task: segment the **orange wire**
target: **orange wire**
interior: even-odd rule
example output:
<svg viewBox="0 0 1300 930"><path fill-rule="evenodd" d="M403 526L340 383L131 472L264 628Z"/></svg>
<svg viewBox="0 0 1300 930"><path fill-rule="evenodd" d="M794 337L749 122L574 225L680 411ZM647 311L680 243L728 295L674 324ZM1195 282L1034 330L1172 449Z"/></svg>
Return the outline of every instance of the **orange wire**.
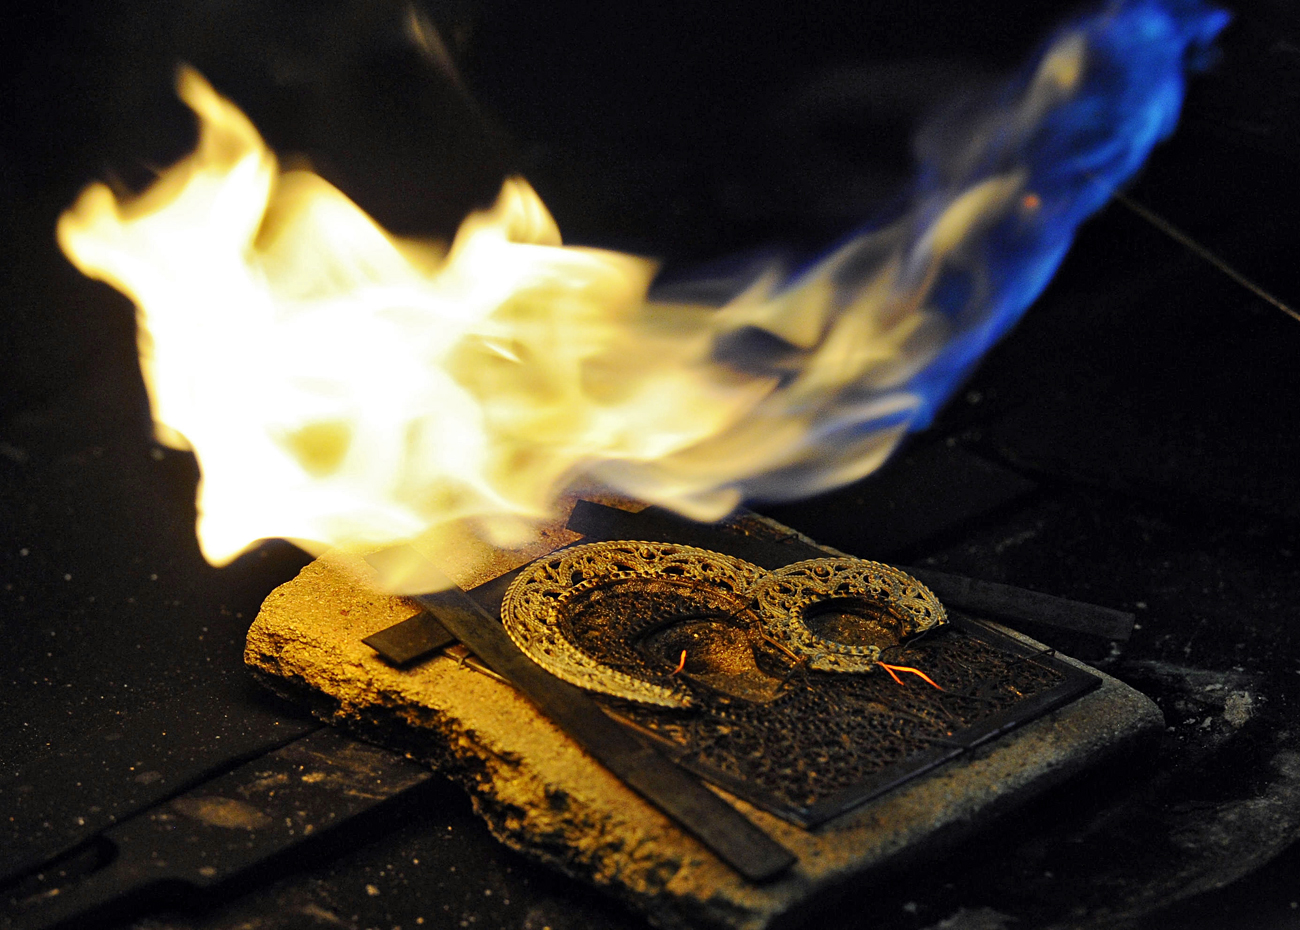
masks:
<svg viewBox="0 0 1300 930"><path fill-rule="evenodd" d="M903 684L902 680L894 673L899 672L914 674L936 689L941 691L945 690L934 681L925 673L919 669L912 667L892 665L881 662L877 662L878 665L886 670L897 684Z"/></svg>

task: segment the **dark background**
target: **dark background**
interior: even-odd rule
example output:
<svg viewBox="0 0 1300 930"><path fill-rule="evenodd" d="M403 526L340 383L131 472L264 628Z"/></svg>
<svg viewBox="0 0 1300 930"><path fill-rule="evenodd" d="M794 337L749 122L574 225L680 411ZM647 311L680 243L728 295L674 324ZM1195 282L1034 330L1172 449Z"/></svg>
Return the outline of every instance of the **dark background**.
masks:
<svg viewBox="0 0 1300 930"><path fill-rule="evenodd" d="M84 183L100 176L137 188L192 145L193 125L171 91L176 62L190 61L246 110L277 151L300 153L394 231L447 235L468 208L489 202L506 170L523 170L552 209L568 239L664 256L673 270L774 243L813 251L889 205L908 177L910 129L940 101L1015 67L1070 6L1038 2L533 4L463 1L420 7L443 35L472 98L412 49L397 3L111 2L29 6L10 15L4 36L0 325L0 875L18 874L199 779L311 729L303 713L262 693L241 668L242 637L262 598L305 562L290 546L273 542L220 571L203 563L193 537L194 460L152 444L128 301L75 273L53 246L53 223ZM1300 874L1300 638L1296 629L1300 511L1300 323L1120 203L1088 224L1054 284L939 418L878 476L817 500L768 509L783 521L837 547L1136 611L1140 628L1125 646L1061 643L1157 699L1170 727L1152 760L1065 788L1002 826L864 896L857 917L885 927L1300 927ZM457 791L437 781L402 809L212 900L139 918L142 927L424 927L621 928L641 925L617 906L496 846ZM1300 9L1287 0L1238 3L1216 66L1193 81L1182 126L1127 191L1282 303L1300 304L1294 180L1300 161ZM1225 697L1249 695L1250 720L1225 715Z"/></svg>

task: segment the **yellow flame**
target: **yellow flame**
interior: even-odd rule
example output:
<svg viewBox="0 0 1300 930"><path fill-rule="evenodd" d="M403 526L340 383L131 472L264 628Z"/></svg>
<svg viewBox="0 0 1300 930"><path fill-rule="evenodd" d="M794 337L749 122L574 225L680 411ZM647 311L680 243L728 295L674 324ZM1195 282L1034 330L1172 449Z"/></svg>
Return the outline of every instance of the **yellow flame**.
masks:
<svg viewBox="0 0 1300 930"><path fill-rule="evenodd" d="M800 474L806 492L851 480L873 469L899 440L916 398L892 390L926 362L943 339L941 317L924 311L924 288L897 298L898 261L889 262L845 307L837 304L836 269L853 256L835 254L793 288L777 291L775 276L760 280L722 308L646 301L657 266L647 259L598 249L564 247L552 216L525 181L507 180L493 209L468 216L451 245L392 237L328 182L304 170L282 171L250 122L192 70L183 70L177 89L201 121L198 148L135 201L120 201L102 184L91 185L58 223L59 243L79 269L128 293L138 306L141 359L161 442L195 451L201 470L198 532L205 557L220 565L262 537L285 537L312 548L349 543L392 544L470 517L487 540L518 544L575 481L590 479L702 519L720 518L738 503L744 479L784 470ZM746 375L716 360L719 338L749 328L763 329L784 341L795 355L786 370ZM953 250L990 202L1015 202L1021 193L1018 175L987 180L935 223L933 246ZM845 384L863 388L852 418L895 416L896 424L825 449L815 430Z"/></svg>

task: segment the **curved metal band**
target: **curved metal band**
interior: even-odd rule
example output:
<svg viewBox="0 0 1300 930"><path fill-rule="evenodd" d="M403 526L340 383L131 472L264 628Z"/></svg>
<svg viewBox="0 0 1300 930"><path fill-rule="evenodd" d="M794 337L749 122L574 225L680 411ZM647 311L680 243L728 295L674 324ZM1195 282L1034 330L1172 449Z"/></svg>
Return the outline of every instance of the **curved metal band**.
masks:
<svg viewBox="0 0 1300 930"><path fill-rule="evenodd" d="M695 702L688 682L665 675L643 677L618 670L574 641L570 624L602 589L618 588L629 581L699 591L702 601L724 601L755 615L765 634L816 671L862 673L875 669L883 647L842 643L817 634L809 626L810 611L829 601L865 602L886 635L898 642L947 622L945 609L932 592L913 577L889 565L844 557L802 561L771 572L725 554L683 545L638 541L614 541L581 545L535 561L518 576L505 595L501 618L509 636L530 659L561 679L595 692L671 708L687 708Z"/></svg>
<svg viewBox="0 0 1300 930"><path fill-rule="evenodd" d="M635 579L711 589L746 601L754 584L766 573L761 568L720 553L676 544L635 541L613 541L578 546L535 561L510 586L502 604L502 620L508 634L525 654L555 676L586 689L641 702L676 708L690 707L693 701L689 687L681 680L648 681L613 669L579 647L565 633L563 619L578 599L600 588Z"/></svg>
<svg viewBox="0 0 1300 930"><path fill-rule="evenodd" d="M822 671L857 673L871 671L880 660L882 649L876 645L852 645L831 640L814 633L808 626L809 609L831 600L864 600L879 609L889 633L899 641L946 623L946 612L936 596L920 582L891 565L849 558L828 558L803 561L778 569L760 581L752 593L768 633L797 655L806 656L810 668Z"/></svg>

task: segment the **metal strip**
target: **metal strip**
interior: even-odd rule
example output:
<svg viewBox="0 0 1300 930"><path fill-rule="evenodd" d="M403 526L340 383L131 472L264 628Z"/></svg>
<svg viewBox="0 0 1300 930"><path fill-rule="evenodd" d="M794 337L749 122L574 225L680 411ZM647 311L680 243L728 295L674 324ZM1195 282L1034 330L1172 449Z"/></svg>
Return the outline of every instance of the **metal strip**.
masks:
<svg viewBox="0 0 1300 930"><path fill-rule="evenodd" d="M804 559L827 557L826 551L795 538L783 542L743 533L720 525L697 523L656 507L635 513L591 502L579 501L573 510L567 526L590 540L631 539L692 545L739 557L770 570ZM1124 642L1131 636L1136 617L1130 613L995 583L980 581L927 569L898 566L929 587L948 607L1013 621L1018 620Z"/></svg>
<svg viewBox="0 0 1300 930"><path fill-rule="evenodd" d="M945 603L977 614L1022 621L1084 634L1108 640L1127 641L1133 632L1136 616L1131 613L1053 596L1008 585L971 579L926 569L908 567L903 569L928 587Z"/></svg>
<svg viewBox="0 0 1300 930"><path fill-rule="evenodd" d="M715 524L697 523L655 506L635 513L596 503L580 500L575 504L566 527L583 535L589 541L628 539L689 545L732 555L769 570L807 559L827 557L828 553L795 537L783 541L742 534L736 530Z"/></svg>
<svg viewBox="0 0 1300 930"><path fill-rule="evenodd" d="M384 659L397 666L407 665L455 642L455 638L425 610L412 617L365 638L361 641L380 654Z"/></svg>

